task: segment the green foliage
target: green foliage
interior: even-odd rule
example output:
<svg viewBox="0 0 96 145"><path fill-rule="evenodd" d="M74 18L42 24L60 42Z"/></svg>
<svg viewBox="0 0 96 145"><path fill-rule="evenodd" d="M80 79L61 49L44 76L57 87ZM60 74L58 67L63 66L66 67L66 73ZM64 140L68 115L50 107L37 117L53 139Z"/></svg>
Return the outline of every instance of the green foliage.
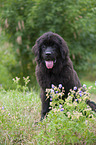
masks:
<svg viewBox="0 0 96 145"><path fill-rule="evenodd" d="M12 47L12 45L7 42L7 39L3 31L1 33L2 37L0 37L0 85L4 87L5 89L12 88L10 89L14 88L14 86L12 82L12 78L13 78L12 76L14 71L13 70L16 64L16 60L15 55L13 52Z"/></svg>
<svg viewBox="0 0 96 145"><path fill-rule="evenodd" d="M2 37L0 37L0 64L5 65L3 66L7 67L10 71L12 67L16 65L16 60L14 51L12 50L12 46L9 42L8 44L8 41L4 33L5 32L0 33L2 34Z"/></svg>
<svg viewBox="0 0 96 145"><path fill-rule="evenodd" d="M44 145L46 144L51 145L56 144L54 145L71 144L83 144L94 145L96 142L96 124L94 120L95 119L96 121L96 114L91 110L86 110L86 111L89 116L84 115L86 114L80 114L80 108L75 108L76 105L71 105L73 104L72 103L71 99L72 95L67 99L65 101L65 106L64 108L63 103L64 102L60 101L61 105L57 104L58 100L57 95L59 92L59 98L64 92L61 88L61 84L58 89L55 86L54 90L55 90L53 94L53 91L47 90L49 95L50 92L54 97L53 102L54 100L57 106L54 106L54 103L52 104L53 108L49 113L47 118L37 124L36 122L39 121L40 117L40 107L41 105L39 96L39 92L35 92L33 89L29 92L28 87L29 77L23 78L25 83L24 88L19 84L20 79L16 77L15 79L14 77L14 82L16 85L16 90L6 91L2 88L1 90L0 88L0 143L5 145L6 144L24 144L28 145L32 144L39 145ZM79 103L77 105L78 106L84 109L86 109L87 105L86 106L85 102L83 98L82 101ZM81 107L80 104L85 103ZM72 111L70 109L74 109L74 112ZM23 89L23 92L19 91ZM77 103L76 99L74 103ZM68 109L68 112L65 111ZM92 118L90 118L91 116L92 114ZM56 101L55 99L56 96ZM82 113L84 112L83 110Z"/></svg>
<svg viewBox="0 0 96 145"><path fill-rule="evenodd" d="M27 144L27 145L31 143L32 145L34 140L33 137L36 131L35 130L36 126L35 121L39 119L40 115L40 100L37 93L32 90L31 92L23 93L19 91L15 90L9 91L2 90L1 92L0 90L0 144L4 145L9 144L15 145L16 144Z"/></svg>
<svg viewBox="0 0 96 145"><path fill-rule="evenodd" d="M11 73L10 75L6 67L0 64L0 87L4 87L6 89L13 89L14 87L13 83L12 82L12 78Z"/></svg>
<svg viewBox="0 0 96 145"><path fill-rule="evenodd" d="M19 78L25 76L30 75L32 83L33 81L34 83L34 77L35 75L33 70L32 72L32 68L34 71L34 64L32 62L32 54L31 49L32 45L29 43L31 43L30 32L32 32L28 30L31 29L28 27L26 23L29 10L32 6L33 2L31 0L29 1L22 1L24 0L17 1L13 1L14 0L10 1L4 2L2 4L3 9L2 12L2 23L3 23L2 27L5 28L6 33L8 34L8 38L11 43L13 44L13 48L15 52L15 53L18 63L16 66L15 72L16 72ZM16 71L17 68L17 72Z"/></svg>
<svg viewBox="0 0 96 145"><path fill-rule="evenodd" d="M34 79L34 58L31 49L36 39L45 32L50 31L56 32L57 33L61 35L67 42L70 49L70 55L73 61L76 70L87 70L89 65L91 56L91 52L96 52L96 28L95 30L96 18L95 20L96 15L95 0L84 0L86 1L80 0L76 1L76 0L72 1L68 0L61 1L51 0L44 0L46 1L38 0L20 0L16 1L10 0L6 0L1 2L1 6L2 10L0 16L1 14L1 20L2 28L4 28L6 33L9 34L9 40L12 42L15 52L17 52L16 56L17 56L19 64L19 69L22 73L18 75L24 77L25 76L30 75L33 83ZM95 66L95 64L92 65Z"/></svg>
<svg viewBox="0 0 96 145"><path fill-rule="evenodd" d="M90 144L94 144L96 142L96 138L95 134L91 131L90 123L87 122L87 119L86 121L82 121L82 118L81 120L73 121L69 119L62 113L64 112L55 112L55 113L51 111L48 116L48 119L43 121L43 124L41 121L40 126L40 131L38 135L36 137L37 143L40 144L44 145L45 143L49 145L54 144L58 145L66 144L64 145L71 144L83 144L85 143ZM90 119L93 124L95 125L94 120L93 123L91 119ZM96 129L96 126L95 127Z"/></svg>
<svg viewBox="0 0 96 145"><path fill-rule="evenodd" d="M24 85L22 85L24 86L20 85L19 81L20 83L20 78L17 77L13 78L14 83L16 86L16 90L19 91L23 91L24 94L26 91L29 91L28 85L29 81L30 83L29 76L25 77L27 78L23 77Z"/></svg>
<svg viewBox="0 0 96 145"><path fill-rule="evenodd" d="M67 99L61 101L62 95L64 95L64 91L63 88L60 88L60 84L58 88L54 86L53 85L52 89L47 89L47 97L50 98L48 97L52 98L52 102L50 104L52 110L49 113L46 119L44 119L44 121L39 123L40 127L40 131L38 135L37 134L36 139L38 143L43 145L44 144L74 144L95 144L96 142L96 132L91 131L94 130L93 126L94 126L96 130L96 124L94 123L96 120L96 113L93 112L89 106L87 106L86 101L87 100L89 95L88 90L84 84L84 87L86 91L82 93L82 89L76 90L78 89L75 86L73 91L71 89ZM57 103L58 101L59 103L59 104Z"/></svg>

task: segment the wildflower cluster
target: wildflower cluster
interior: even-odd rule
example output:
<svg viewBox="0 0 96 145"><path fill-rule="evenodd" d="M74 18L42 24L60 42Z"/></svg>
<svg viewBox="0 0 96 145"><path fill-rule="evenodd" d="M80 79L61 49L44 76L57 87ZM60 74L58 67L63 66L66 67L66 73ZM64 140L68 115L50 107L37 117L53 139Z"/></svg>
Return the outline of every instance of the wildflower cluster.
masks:
<svg viewBox="0 0 96 145"><path fill-rule="evenodd" d="M65 116L66 116L70 119L72 120L76 119L85 118L94 118L94 113L90 107L86 104L86 101L90 99L89 98L90 94L88 90L92 89L90 88L92 87L87 88L87 87L84 83L83 87L79 88L79 89L76 87L73 88L73 91L71 88L67 98L64 100L63 101L64 95L64 91L65 93L64 88L60 83L58 87L57 87L52 84L52 88L50 89L46 89L47 95L46 93L47 99L50 99L50 109L51 109L56 112L61 111L63 112Z"/></svg>
<svg viewBox="0 0 96 145"><path fill-rule="evenodd" d="M18 84L20 79L21 78L16 77L14 78L13 79L14 83Z"/></svg>
<svg viewBox="0 0 96 145"><path fill-rule="evenodd" d="M27 78L23 77L25 85L26 87L29 82L30 82L29 77L30 76L25 77Z"/></svg>
<svg viewBox="0 0 96 145"><path fill-rule="evenodd" d="M29 76L25 77L23 77L24 82L24 86L22 86L19 84L20 78L16 77L17 78L13 78L13 80L16 85L16 89L19 90L23 90L23 92L28 91L28 87L27 86L30 81Z"/></svg>
<svg viewBox="0 0 96 145"><path fill-rule="evenodd" d="M57 87L52 84L52 88L50 89L46 89L47 95L46 93L47 99L50 99L50 109L54 109L55 107L55 111L58 107L59 110L63 111L63 107L62 109L64 103L64 99L63 101L62 96L64 96L64 91L65 93L64 88L63 86L62 88L62 84L58 84L60 85ZM57 106L57 107L56 108L56 106Z"/></svg>
<svg viewBox="0 0 96 145"><path fill-rule="evenodd" d="M96 143L96 120L96 113L92 111L92 109L86 104L86 100L88 99L90 95L88 91L91 88L87 88L87 86L85 85L81 88L74 87L72 91L71 89L70 91L67 98L65 100L61 100L64 99L64 89L61 84L57 87L53 85L52 84L52 88L46 90L47 98L48 99L50 100L50 105L52 110L48 113L48 117L38 124L40 128L39 135L35 137L41 142L38 143L42 144L42 142L45 144L69 144L92 144Z"/></svg>

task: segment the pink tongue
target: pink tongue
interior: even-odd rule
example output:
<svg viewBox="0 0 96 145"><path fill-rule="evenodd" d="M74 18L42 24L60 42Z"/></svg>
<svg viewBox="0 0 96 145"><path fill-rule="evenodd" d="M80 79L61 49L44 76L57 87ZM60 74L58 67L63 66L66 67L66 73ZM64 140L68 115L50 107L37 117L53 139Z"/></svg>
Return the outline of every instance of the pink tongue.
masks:
<svg viewBox="0 0 96 145"><path fill-rule="evenodd" d="M48 69L52 69L53 67L53 61L45 61L46 65L46 66Z"/></svg>

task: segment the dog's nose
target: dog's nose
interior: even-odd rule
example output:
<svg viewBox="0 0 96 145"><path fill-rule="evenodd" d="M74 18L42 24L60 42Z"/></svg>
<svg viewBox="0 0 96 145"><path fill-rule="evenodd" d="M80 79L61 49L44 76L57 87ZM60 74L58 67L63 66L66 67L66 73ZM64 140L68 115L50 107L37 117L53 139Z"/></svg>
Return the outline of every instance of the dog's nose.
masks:
<svg viewBox="0 0 96 145"><path fill-rule="evenodd" d="M52 55L51 54L51 52L46 52L46 56Z"/></svg>

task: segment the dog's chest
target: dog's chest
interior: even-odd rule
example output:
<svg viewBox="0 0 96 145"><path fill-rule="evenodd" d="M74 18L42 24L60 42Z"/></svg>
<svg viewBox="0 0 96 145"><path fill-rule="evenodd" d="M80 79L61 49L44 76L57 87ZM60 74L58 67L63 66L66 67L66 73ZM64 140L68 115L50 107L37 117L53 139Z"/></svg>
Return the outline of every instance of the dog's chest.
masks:
<svg viewBox="0 0 96 145"><path fill-rule="evenodd" d="M63 70L59 73L54 73L51 71L41 71L41 68L40 70L38 66L37 65L36 74L37 80L38 82L41 87L41 88L46 89L46 88L50 88L53 83L56 87L57 86L60 84L63 84L61 85L65 87L66 85L66 83L68 83L71 77L71 73L68 73L68 71L64 69L65 70Z"/></svg>
<svg viewBox="0 0 96 145"><path fill-rule="evenodd" d="M58 75L60 74L52 74L49 76L50 84L53 84L57 86L60 84L62 84L64 87L66 83L67 83L69 79L68 75L67 77L65 76L60 75L62 74Z"/></svg>

